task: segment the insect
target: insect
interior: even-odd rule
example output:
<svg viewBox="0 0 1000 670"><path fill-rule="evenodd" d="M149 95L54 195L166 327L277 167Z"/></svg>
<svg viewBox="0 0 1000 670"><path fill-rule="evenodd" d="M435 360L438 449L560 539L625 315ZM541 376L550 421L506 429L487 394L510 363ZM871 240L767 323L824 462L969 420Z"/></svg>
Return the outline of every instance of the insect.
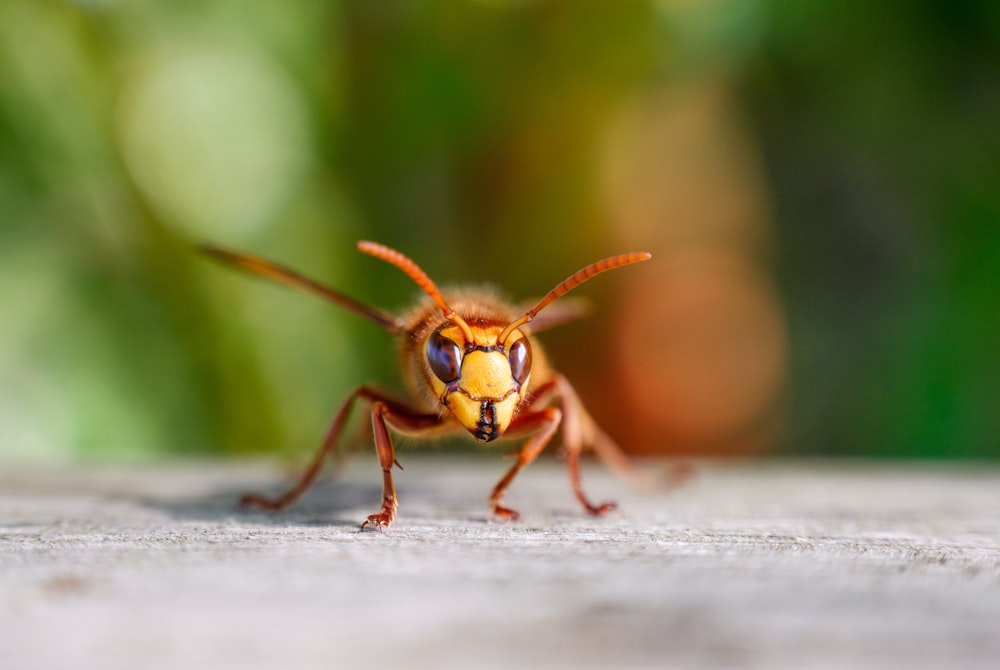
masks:
<svg viewBox="0 0 1000 670"><path fill-rule="evenodd" d="M559 283L531 308L522 312L489 292L462 289L444 294L415 262L398 251L377 243L362 241L356 245L360 251L398 267L427 294L407 313L400 317L362 303L279 264L258 257L204 245L201 250L214 259L256 275L312 292L365 318L398 337L400 360L413 400L405 403L374 387L360 386L352 392L337 411L312 462L291 489L276 499L248 493L243 499L243 505L278 511L294 503L313 484L326 458L335 452L352 407L360 401L368 406L377 456L382 472L382 502L380 511L367 517L360 527L387 528L394 522L398 506L392 473L396 460L391 431L409 435L436 435L465 428L476 440L489 443L502 436L526 437L514 463L492 490L489 501L494 516L515 521L520 514L503 504L506 491L519 472L537 458L561 425L568 473L575 497L589 514L600 515L616 508L615 502L592 503L581 489L580 454L588 446L607 462L627 474L636 474L626 456L592 419L568 381L550 366L534 334L577 317L572 310L551 309L548 315L538 315L560 297L600 273L650 259L646 252L621 254L591 263Z"/></svg>

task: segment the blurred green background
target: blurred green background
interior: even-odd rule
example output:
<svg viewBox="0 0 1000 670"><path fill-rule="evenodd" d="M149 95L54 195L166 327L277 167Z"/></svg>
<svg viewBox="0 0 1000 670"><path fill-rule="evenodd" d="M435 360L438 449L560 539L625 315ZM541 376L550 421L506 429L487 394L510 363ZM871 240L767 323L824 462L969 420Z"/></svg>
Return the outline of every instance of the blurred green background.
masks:
<svg viewBox="0 0 1000 670"><path fill-rule="evenodd" d="M202 0L195 2L0 0L0 459L53 460L258 452L311 453L344 394L363 381L397 384L392 339L373 326L316 299L218 268L192 251L202 240L275 258L373 305L404 308L418 292L400 272L354 251L356 239L376 239L411 255L439 283L495 283L518 301L536 297L589 261L626 250L650 250L655 261L607 275L580 290L595 306L593 317L545 335L552 358L577 386L586 404L623 446L638 454L782 454L957 458L1000 457L1000 3L721 0L595 1L468 0L451 2Z"/></svg>

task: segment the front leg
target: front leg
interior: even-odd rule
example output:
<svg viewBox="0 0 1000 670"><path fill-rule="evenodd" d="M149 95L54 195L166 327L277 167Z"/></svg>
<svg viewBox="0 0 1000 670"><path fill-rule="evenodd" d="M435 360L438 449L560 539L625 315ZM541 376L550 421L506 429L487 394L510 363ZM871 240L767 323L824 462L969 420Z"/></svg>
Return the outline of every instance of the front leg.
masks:
<svg viewBox="0 0 1000 670"><path fill-rule="evenodd" d="M415 411L381 391L366 387L360 387L353 392L340 407L327 431L325 438L309 466L288 492L276 498L271 498L251 493L244 495L242 499L243 505L273 511L283 510L299 499L315 481L327 458L332 455L339 457L338 445L340 437L355 401L359 399L372 403L372 421L376 449L383 474L383 500L381 512L370 516L362 525L362 529L369 525L381 529L388 528L394 519L398 506L390 469L396 463L392 441L387 428L387 424L401 431L416 434L432 431L441 426L441 417L436 414L423 414Z"/></svg>
<svg viewBox="0 0 1000 670"><path fill-rule="evenodd" d="M534 433L524 444L518 454L516 463L496 485L490 497L490 502L494 515L506 520L518 520L521 516L514 510L503 506L502 501L507 488L519 472L534 460L550 440L557 429L562 418L562 412L555 408L546 408L539 411L518 416L509 428L514 432L523 432Z"/></svg>
<svg viewBox="0 0 1000 670"><path fill-rule="evenodd" d="M550 407L539 410L530 409L527 413L518 416L508 429L508 435L539 432L530 438L518 455L518 461L495 488L491 500L496 515L508 519L520 518L517 513L500 505L504 491L518 472L535 458L561 424L563 431L563 446L572 488L576 498L589 514L599 516L618 508L615 502L592 503L583 492L580 475L580 454L585 446L593 446L602 458L610 461L621 470L630 469L638 476L628 459L612 441L603 434L586 411L569 382L560 375L556 375L535 389L528 408L543 407L551 403L559 404L559 408Z"/></svg>
<svg viewBox="0 0 1000 670"><path fill-rule="evenodd" d="M418 434L431 431L440 426L442 421L439 415L421 414L395 407L383 401L378 401L372 405L372 424L377 456L383 473L382 504L380 512L370 515L361 525L362 530L369 526L381 530L389 528L393 522L398 508L398 503L391 471L393 465L398 466L394 453L392 438L388 430L387 423L397 430L412 434Z"/></svg>
<svg viewBox="0 0 1000 670"><path fill-rule="evenodd" d="M515 464L494 488L490 501L495 515L506 520L517 520L520 516L516 511L502 505L502 500L507 488L518 473L534 460L551 439L558 428L562 425L565 455L572 488L576 498L589 514L599 516L618 508L615 502L592 503L583 492L580 475L580 455L585 445L594 445L601 453L602 457L615 458L627 468L631 465L627 458L598 428L583 406L572 387L560 374L539 387L532 398L531 407L538 407L557 400L562 408L548 407L519 415L507 430L509 435L532 434L519 452Z"/></svg>
<svg viewBox="0 0 1000 670"><path fill-rule="evenodd" d="M269 511L281 511L295 503L314 483L327 459L332 456L339 466L341 459L339 448L339 439L355 401L359 399L373 401L383 397L382 392L366 387L359 387L352 392L339 408L327 431L321 444L310 464L293 486L286 492L275 499L254 493L243 494L241 504L245 507L256 507Z"/></svg>
<svg viewBox="0 0 1000 670"><path fill-rule="evenodd" d="M369 516L361 525L362 529L370 525L380 530L388 528L393 522L398 506L391 470L396 463L392 440L387 428L385 418L389 411L387 406L381 402L376 402L372 408L372 422L376 451L383 475L382 498L382 507L380 512Z"/></svg>

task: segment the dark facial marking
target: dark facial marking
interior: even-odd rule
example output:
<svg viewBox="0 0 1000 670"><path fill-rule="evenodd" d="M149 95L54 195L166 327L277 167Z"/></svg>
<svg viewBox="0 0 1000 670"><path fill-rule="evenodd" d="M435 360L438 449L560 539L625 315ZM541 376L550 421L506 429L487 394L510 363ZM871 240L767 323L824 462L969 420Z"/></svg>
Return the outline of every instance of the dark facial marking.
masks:
<svg viewBox="0 0 1000 670"><path fill-rule="evenodd" d="M482 441L489 442L495 439L499 436L499 432L496 419L496 413L495 402L491 400L481 400L480 417L476 429L475 436Z"/></svg>

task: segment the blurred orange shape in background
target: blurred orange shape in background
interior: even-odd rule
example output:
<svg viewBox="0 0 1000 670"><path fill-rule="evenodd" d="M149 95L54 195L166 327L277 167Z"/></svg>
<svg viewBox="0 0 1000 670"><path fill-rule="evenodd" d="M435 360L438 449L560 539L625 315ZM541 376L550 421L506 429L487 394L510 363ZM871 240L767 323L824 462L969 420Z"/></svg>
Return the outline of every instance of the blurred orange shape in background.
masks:
<svg viewBox="0 0 1000 670"><path fill-rule="evenodd" d="M619 407L606 418L615 434L631 452L644 454L745 455L771 449L781 433L788 347L784 309L772 281L768 260L773 254L773 234L759 157L735 114L727 77L722 73L687 86L667 87L625 109L610 136L604 175L612 223L624 246L642 246L655 254L648 271L628 278L616 324L612 369L617 370L622 396L612 401Z"/></svg>

